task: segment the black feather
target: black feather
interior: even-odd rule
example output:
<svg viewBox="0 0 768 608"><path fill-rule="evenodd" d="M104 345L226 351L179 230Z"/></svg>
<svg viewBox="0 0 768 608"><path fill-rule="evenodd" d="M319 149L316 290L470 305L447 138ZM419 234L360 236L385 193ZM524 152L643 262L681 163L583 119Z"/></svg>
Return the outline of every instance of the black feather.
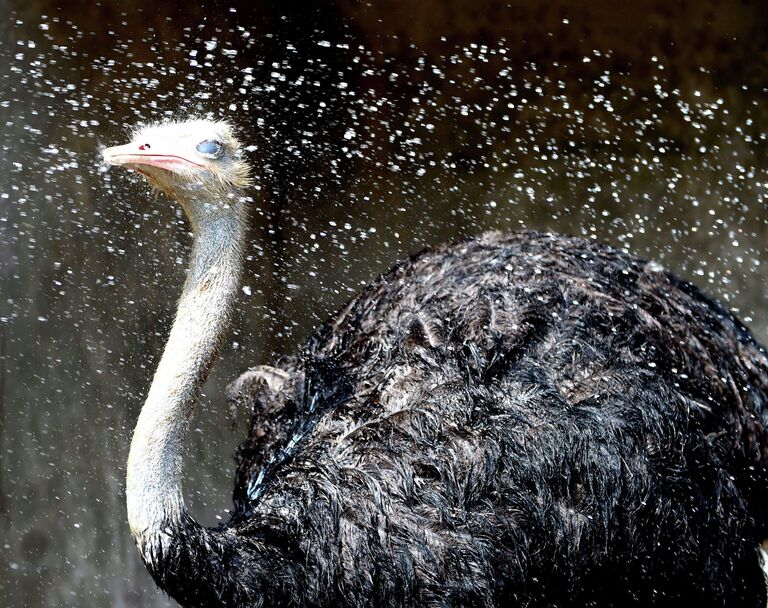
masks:
<svg viewBox="0 0 768 608"><path fill-rule="evenodd" d="M564 236L528 233L506 236L494 234L421 253L376 280L310 338L301 352L279 362L287 380L277 392L255 387L239 396L254 408L253 435L239 448L235 516L218 530L205 530L187 518L176 532L180 539L150 568L158 583L183 604L193 606L498 606L766 606L766 590L756 550L766 533L768 464L768 362L764 351L738 319L687 282L610 247Z"/></svg>

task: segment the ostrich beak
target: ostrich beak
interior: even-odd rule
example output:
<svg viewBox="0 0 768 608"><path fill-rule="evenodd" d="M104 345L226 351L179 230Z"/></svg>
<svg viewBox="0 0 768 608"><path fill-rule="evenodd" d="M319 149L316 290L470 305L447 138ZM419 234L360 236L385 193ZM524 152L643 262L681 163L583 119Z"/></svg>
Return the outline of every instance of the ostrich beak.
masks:
<svg viewBox="0 0 768 608"><path fill-rule="evenodd" d="M126 166L130 168L136 168L140 170L140 166L150 166L174 172L182 171L197 170L205 167L180 155L170 148L159 144L150 146L146 144L130 143L125 145L110 147L103 150L103 158L106 163L115 166Z"/></svg>

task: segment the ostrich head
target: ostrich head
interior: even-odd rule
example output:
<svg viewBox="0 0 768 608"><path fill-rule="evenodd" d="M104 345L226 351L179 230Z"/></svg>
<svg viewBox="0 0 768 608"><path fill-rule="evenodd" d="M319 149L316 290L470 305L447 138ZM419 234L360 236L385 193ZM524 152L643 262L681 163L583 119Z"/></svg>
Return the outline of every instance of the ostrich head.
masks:
<svg viewBox="0 0 768 608"><path fill-rule="evenodd" d="M137 171L147 179L151 186L180 202L194 227L207 212L237 204L236 193L249 184L249 166L242 157L241 148L230 125L224 121L212 121L199 119L180 122L169 122L154 124L136 130L129 144L107 148L103 151L104 160L110 165L121 166Z"/></svg>

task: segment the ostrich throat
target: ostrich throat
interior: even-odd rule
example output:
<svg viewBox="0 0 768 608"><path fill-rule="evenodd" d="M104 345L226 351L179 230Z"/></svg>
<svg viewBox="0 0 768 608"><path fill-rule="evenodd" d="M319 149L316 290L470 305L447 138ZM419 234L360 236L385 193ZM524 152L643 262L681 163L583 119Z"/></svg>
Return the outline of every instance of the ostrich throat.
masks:
<svg viewBox="0 0 768 608"><path fill-rule="evenodd" d="M153 545L170 541L168 528L180 523L186 512L182 493L182 454L190 417L218 352L238 290L247 230L247 205L223 192L218 195L224 202L218 202L210 193L191 187L167 193L180 202L191 224L194 236L188 272L169 337L133 435L127 469L127 510L131 531L142 553L158 554Z"/></svg>

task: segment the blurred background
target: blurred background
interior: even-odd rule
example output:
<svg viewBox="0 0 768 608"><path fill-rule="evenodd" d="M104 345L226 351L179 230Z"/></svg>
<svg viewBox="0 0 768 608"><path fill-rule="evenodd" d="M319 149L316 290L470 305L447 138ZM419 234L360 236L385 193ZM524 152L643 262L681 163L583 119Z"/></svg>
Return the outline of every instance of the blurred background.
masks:
<svg viewBox="0 0 768 608"><path fill-rule="evenodd" d="M768 153L768 6L762 0L677 2L666 0L554 0L549 2L454 0L171 2L0 0L0 233L0 604L7 606L171 606L146 574L130 539L124 509L124 472L130 436L172 319L190 244L189 228L176 207L125 172L108 172L99 162L101 146L126 142L133 125L189 116L227 117L237 125L257 174L251 248L235 325L192 424L185 489L194 516L214 525L230 505L234 448L244 435L247 412L229 413L222 388L241 371L290 351L365 283L397 260L434 242L455 240L487 230L548 229L603 240L658 262L697 283L736 311L762 341L768 340Z"/></svg>

